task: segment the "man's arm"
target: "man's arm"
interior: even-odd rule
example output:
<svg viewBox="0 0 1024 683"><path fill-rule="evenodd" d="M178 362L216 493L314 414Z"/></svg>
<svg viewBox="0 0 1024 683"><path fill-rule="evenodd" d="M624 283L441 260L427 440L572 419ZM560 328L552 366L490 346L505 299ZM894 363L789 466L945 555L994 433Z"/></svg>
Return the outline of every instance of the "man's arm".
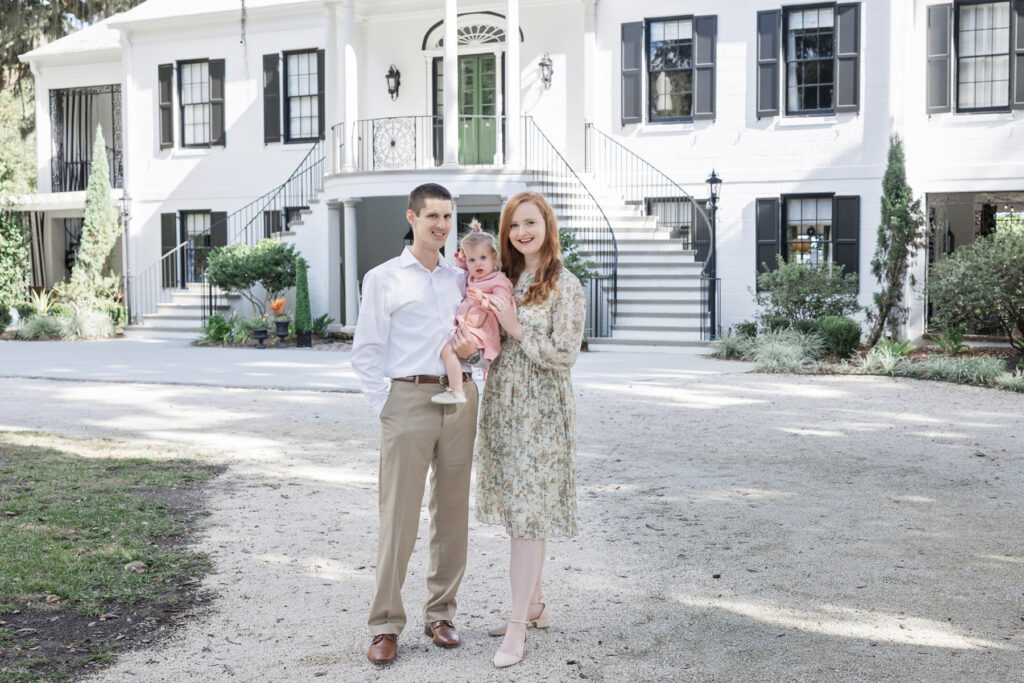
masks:
<svg viewBox="0 0 1024 683"><path fill-rule="evenodd" d="M353 370L360 380L362 393L379 416L388 398L390 385L384 376L383 369L390 329L390 315L386 308L386 298L383 283L372 271L363 278L362 299L354 337L351 364Z"/></svg>

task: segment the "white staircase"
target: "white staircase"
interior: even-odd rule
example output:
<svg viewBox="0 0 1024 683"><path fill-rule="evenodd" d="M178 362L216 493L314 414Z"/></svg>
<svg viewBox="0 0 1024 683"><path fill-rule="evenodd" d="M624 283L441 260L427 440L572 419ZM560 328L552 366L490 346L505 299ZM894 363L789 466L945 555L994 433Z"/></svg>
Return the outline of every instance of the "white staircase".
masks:
<svg viewBox="0 0 1024 683"><path fill-rule="evenodd" d="M601 187L593 176L581 175L582 179L588 186L610 222L618 247L617 293L614 300L615 312L611 338L589 338L590 345L627 345L702 346L700 325L702 305L700 272L703 264L696 262L694 250L684 250L682 239L671 236L670 228L659 225L656 217L638 215L639 211ZM552 190L549 180L546 184L546 195L560 219L560 227L575 229L574 218L587 211L576 206L569 187L564 194ZM581 243L580 254L583 258L593 258ZM610 291L613 285L606 281L603 286Z"/></svg>
<svg viewBox="0 0 1024 683"><path fill-rule="evenodd" d="M143 324L126 327L126 332L167 333L177 336L200 336L203 332L203 296L201 283L188 283L185 289L169 289L165 291L170 297L170 301L157 303L157 313L143 315ZM228 316L234 304L241 299L240 295L217 293L218 304L214 310Z"/></svg>

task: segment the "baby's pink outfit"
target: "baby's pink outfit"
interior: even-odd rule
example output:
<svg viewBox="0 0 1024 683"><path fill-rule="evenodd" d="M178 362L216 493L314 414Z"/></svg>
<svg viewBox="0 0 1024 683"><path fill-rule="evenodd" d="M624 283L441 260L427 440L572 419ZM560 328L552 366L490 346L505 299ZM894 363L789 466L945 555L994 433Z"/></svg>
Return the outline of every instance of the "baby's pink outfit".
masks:
<svg viewBox="0 0 1024 683"><path fill-rule="evenodd" d="M500 350L500 329L495 315L482 304L467 296L459 306L456 316L457 325L476 342L485 360L494 361ZM467 290L474 287L480 289L484 294L512 300L513 287L511 282L500 270L479 278L470 274L467 283Z"/></svg>

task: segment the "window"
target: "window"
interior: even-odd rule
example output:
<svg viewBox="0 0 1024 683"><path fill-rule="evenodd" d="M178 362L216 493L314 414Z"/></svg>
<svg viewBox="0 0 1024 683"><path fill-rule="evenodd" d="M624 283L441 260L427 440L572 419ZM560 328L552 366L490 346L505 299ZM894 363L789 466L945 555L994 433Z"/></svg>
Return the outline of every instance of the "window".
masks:
<svg viewBox="0 0 1024 683"><path fill-rule="evenodd" d="M688 118L692 116L693 92L693 27L691 19L661 19L648 21L648 71L649 121Z"/></svg>
<svg viewBox="0 0 1024 683"><path fill-rule="evenodd" d="M179 84L182 130L183 146L208 146L211 141L211 85L208 61L179 63Z"/></svg>
<svg viewBox="0 0 1024 683"><path fill-rule="evenodd" d="M1010 92L1010 5L1008 0L998 2L962 3L958 5L956 14L957 78L957 107L959 111L973 111L1008 108Z"/></svg>
<svg viewBox="0 0 1024 683"><path fill-rule="evenodd" d="M788 114L817 113L830 113L834 111L835 67L835 7L830 6L810 8L791 8L785 10L786 108Z"/></svg>
<svg viewBox="0 0 1024 683"><path fill-rule="evenodd" d="M816 265L832 261L832 223L833 201L832 195L810 197L793 197L785 199L784 212L785 227L783 253L787 260Z"/></svg>
<svg viewBox="0 0 1024 683"><path fill-rule="evenodd" d="M318 59L315 51L296 53L286 53L285 70L286 79L285 84L286 139L290 141L313 140L319 136L320 125L319 121L318 70Z"/></svg>
<svg viewBox="0 0 1024 683"><path fill-rule="evenodd" d="M186 282L197 282L201 280L206 268L209 250L211 246L211 213L207 211L200 212L182 212L183 227L188 245L185 250L186 262Z"/></svg>

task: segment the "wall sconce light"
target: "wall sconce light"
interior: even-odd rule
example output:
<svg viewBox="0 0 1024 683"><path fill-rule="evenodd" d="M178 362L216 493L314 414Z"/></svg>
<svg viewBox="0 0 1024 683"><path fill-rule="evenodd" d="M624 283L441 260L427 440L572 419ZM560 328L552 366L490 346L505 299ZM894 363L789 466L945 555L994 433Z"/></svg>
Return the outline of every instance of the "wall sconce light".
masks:
<svg viewBox="0 0 1024 683"><path fill-rule="evenodd" d="M123 218L126 222L130 217L131 213L132 199L126 190L122 195L120 200L121 212Z"/></svg>
<svg viewBox="0 0 1024 683"><path fill-rule="evenodd" d="M392 100L397 100L400 86L400 72L392 63L385 77L387 84L387 90Z"/></svg>
<svg viewBox="0 0 1024 683"><path fill-rule="evenodd" d="M552 81L553 67L553 63L548 52L545 52L539 63L541 74L541 80L545 89L550 89Z"/></svg>

